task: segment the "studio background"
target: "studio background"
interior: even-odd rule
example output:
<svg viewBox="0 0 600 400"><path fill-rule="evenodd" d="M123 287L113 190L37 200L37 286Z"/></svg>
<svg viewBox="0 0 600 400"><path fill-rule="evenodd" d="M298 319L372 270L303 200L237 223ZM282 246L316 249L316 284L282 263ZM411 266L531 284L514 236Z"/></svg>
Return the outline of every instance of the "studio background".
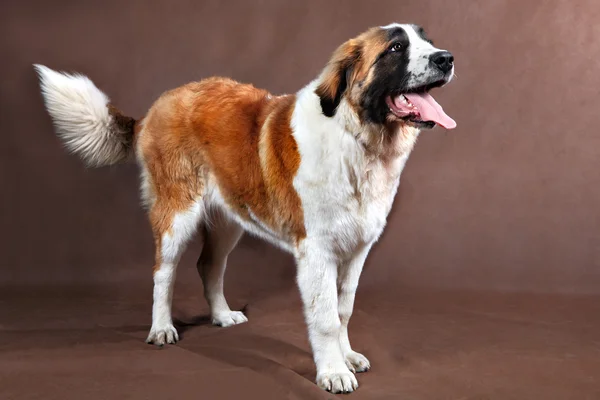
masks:
<svg viewBox="0 0 600 400"><path fill-rule="evenodd" d="M386 231L368 259L358 293L356 318L351 325L367 355L370 342L386 341L404 354L391 363L385 379L359 375L365 398L396 398L381 387L436 399L434 381L449 379L450 393L475 394L499 395L510 377L511 387L538 398L553 398L551 393L600 393L597 381L584 379L600 369L589 355L597 352L598 314L596 295L600 295L600 137L597 121L600 105L600 24L600 2L456 1L244 1L113 1L4 1L0 6L0 133L1 230L0 287L0 335L6 335L18 350L2 368L12 372L11 384L17 385L23 374L42 371L17 363L26 354L57 350L53 343L84 343L92 348L107 342L98 329L128 321L120 336L129 335L127 344L113 338L107 341L149 352L142 342L149 324L154 247L147 219L140 205L137 167L132 164L100 169L85 169L79 159L62 150L43 105L32 63L87 75L127 114L139 119L163 91L212 75L228 76L280 94L294 92L316 77L338 45L367 28L392 22L414 22L424 26L438 47L450 50L455 56L457 79L433 95L458 124L456 131L433 130L423 132L407 164ZM397 376L422 361L418 348L432 341L406 339L413 333L445 330L454 317L432 317L444 313L446 301L431 300L449 291L460 293L457 310L479 303L548 318L566 330L550 334L551 350L561 355L570 342L586 346L570 352L581 357L555 368L569 368L576 384L540 389L549 378L533 364L525 363L532 376L510 371L513 360L484 380L448 376L441 370L416 371L421 383L398 385ZM254 307L256 325L222 333L224 344L237 343L236 333L287 322L299 349L298 360L285 365L303 377L304 399L327 395L312 389L311 363L294 282L293 259L263 242L246 236L229 258L225 292L235 307ZM174 314L192 318L207 312L195 266L199 245L192 242L179 267ZM264 396L275 384L268 366L257 367L234 354L226 362L236 367L265 372L265 387L241 375L240 388L249 385ZM443 348L447 338L452 355L469 353L469 332L458 331L431 340ZM201 324L185 336L181 346L193 346L194 334L206 343L221 333ZM93 388L81 382L89 393L126 393L143 398L143 389ZM449 366L464 363L476 370L503 361L445 359ZM529 344L516 344L510 349L546 351L535 331ZM503 328L471 321L477 334L488 338ZM256 330L243 346L269 351ZM183 391L199 382L195 378L183 383L179 374L169 383ZM556 310L563 310L577 327L562 325ZM390 350L382 347L374 353L385 365ZM394 312L395 331L377 333L391 327L389 312ZM529 337L521 331L507 334L507 338ZM416 331L405 331L416 320L422 323ZM499 346L491 339L480 348ZM33 339L50 345L31 346ZM64 340L55 331L70 332ZM86 358L77 352L74 363ZM16 385L12 395L24 393Z"/></svg>

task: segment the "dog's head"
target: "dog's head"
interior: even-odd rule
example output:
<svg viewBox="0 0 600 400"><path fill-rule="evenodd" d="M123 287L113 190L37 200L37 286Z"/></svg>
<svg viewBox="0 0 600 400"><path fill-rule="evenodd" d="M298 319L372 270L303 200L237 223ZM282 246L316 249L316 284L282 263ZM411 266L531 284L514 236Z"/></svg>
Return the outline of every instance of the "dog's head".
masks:
<svg viewBox="0 0 600 400"><path fill-rule="evenodd" d="M438 124L448 129L453 129L457 125L442 109L429 93L430 89L444 85L451 81L454 71L454 60L450 52L436 48L420 26L412 25L391 24L383 27L372 28L357 37L346 42L337 49L320 77L315 92L319 96L323 114L328 117L335 117L341 102L346 101L363 124L388 125L404 124L421 128L431 128Z"/></svg>

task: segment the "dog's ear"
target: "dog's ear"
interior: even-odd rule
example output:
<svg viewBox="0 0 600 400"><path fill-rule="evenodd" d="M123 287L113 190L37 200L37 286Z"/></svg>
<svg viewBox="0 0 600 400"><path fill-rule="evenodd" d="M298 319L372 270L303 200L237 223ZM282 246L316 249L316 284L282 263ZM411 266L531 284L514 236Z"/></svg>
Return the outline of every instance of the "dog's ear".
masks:
<svg viewBox="0 0 600 400"><path fill-rule="evenodd" d="M319 96L323 114L328 117L332 117L335 113L343 95L351 81L356 65L360 59L361 55L360 44L354 40L350 40L341 45L333 54L329 62L321 75L319 85L314 92Z"/></svg>

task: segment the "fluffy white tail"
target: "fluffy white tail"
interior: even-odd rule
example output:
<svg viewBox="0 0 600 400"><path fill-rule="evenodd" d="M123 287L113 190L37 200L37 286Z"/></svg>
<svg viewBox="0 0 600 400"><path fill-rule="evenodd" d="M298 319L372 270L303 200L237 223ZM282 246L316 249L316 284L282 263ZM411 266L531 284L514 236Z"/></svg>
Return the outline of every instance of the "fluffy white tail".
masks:
<svg viewBox="0 0 600 400"><path fill-rule="evenodd" d="M132 152L135 120L122 114L110 104L108 97L94 85L93 81L82 75L57 72L43 65L34 65L40 79L40 84L46 107L52 119L58 135L63 141L69 151L80 156L88 166L97 167L119 163L127 159Z"/></svg>

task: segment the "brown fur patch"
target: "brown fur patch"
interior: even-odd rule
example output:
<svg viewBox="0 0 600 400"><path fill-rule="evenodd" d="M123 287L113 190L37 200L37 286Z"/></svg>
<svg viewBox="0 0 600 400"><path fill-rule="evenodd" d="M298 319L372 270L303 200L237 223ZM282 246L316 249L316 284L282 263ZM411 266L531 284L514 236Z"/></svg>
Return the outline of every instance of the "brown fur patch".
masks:
<svg viewBox="0 0 600 400"><path fill-rule="evenodd" d="M334 99L339 95L338 91L346 78L346 73L350 68L354 68L361 58L361 51L362 47L361 42L355 39L351 39L340 46L335 50L324 71L324 75L320 85L317 87L316 92L320 97L327 97Z"/></svg>
<svg viewBox="0 0 600 400"><path fill-rule="evenodd" d="M139 138L139 148L149 176L153 200L150 212L150 218L159 250L161 236L169 230L175 214L186 210L201 197L208 181L214 178L221 194L232 211L250 222L256 217L278 235L295 242L306 236L300 199L292 183L301 160L292 133L290 122L296 96L270 97L268 92L224 78L211 78L200 82L192 83L166 93L154 104L143 123L143 131Z"/></svg>
<svg viewBox="0 0 600 400"><path fill-rule="evenodd" d="M107 106L109 115L112 116L116 126L120 132L127 134L128 137L133 137L134 129L136 122L134 118L126 116L116 107L110 102Z"/></svg>
<svg viewBox="0 0 600 400"><path fill-rule="evenodd" d="M330 116L339 103L345 91L349 91L352 96L346 96L347 102L357 111L357 99L361 94L354 93L355 83L359 83L366 87L372 78L369 73L377 58L388 47L388 39L385 31L380 28L371 28L357 37L346 41L335 50L323 73L321 83L314 92L320 97L324 113Z"/></svg>
<svg viewBox="0 0 600 400"><path fill-rule="evenodd" d="M355 70L352 83L359 81L365 84L369 84L369 73L373 65L377 59L387 48L389 44L386 32L380 28L372 28L359 36L358 39L362 44L361 49L361 59Z"/></svg>
<svg viewBox="0 0 600 400"><path fill-rule="evenodd" d="M264 182L268 198L272 201L271 207L277 213L270 213L268 209L261 208L257 210L253 208L254 212L262 219L267 221L278 230L283 232L285 236L299 240L306 236L303 217L297 210L301 210L301 202L293 186L293 180L300 163L300 157L297 146L291 131L291 119L294 108L295 96L286 96L277 101L263 126L259 143L259 154L261 158Z"/></svg>
<svg viewBox="0 0 600 400"><path fill-rule="evenodd" d="M195 103L195 111L191 117L198 130L197 136L200 141L204 156L228 205L245 219L252 220L254 215L275 232L297 241L305 235L303 217L300 200L292 185L293 178L300 163L300 159L290 126L290 121L296 96L271 97L266 91L225 79L217 78L202 82L194 89L198 92ZM267 163L262 165L260 153L266 154ZM260 148L261 141L266 148Z"/></svg>
<svg viewBox="0 0 600 400"><path fill-rule="evenodd" d="M148 113L143 122L143 134L138 137L138 148L141 153L148 176L151 197L149 215L156 246L156 261L155 270L160 267L161 241L164 234L170 232L174 216L178 213L188 210L201 197L206 181L206 176L202 175L202 159L200 153L189 136L190 132L186 135L182 129L185 125L180 108L180 98L175 90L166 93L157 100Z"/></svg>

